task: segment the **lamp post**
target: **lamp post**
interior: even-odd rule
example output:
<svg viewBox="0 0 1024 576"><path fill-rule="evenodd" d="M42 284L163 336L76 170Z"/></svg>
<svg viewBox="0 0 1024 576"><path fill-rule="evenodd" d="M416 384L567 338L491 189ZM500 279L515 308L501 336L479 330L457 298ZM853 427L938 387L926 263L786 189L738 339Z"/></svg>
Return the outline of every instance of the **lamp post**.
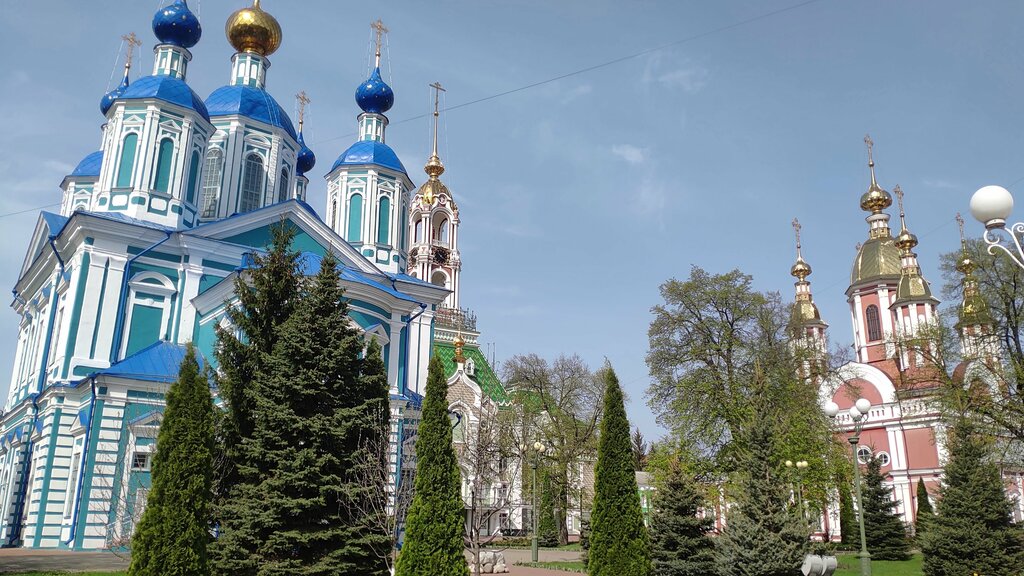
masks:
<svg viewBox="0 0 1024 576"><path fill-rule="evenodd" d="M1024 232L1024 222L1013 223L1007 231L1006 226L1006 221L1012 211L1014 203L1013 197L1008 190L1000 186L990 185L978 189L972 196L970 202L970 209L973 216L979 221L984 224L986 229L983 237L989 254L995 255L997 249L1008 255L1019 267L1024 268L1024 248L1021 243L1021 237ZM1001 236L995 232L1002 230L1013 243L1012 250L1001 241Z"/></svg>
<svg viewBox="0 0 1024 576"><path fill-rule="evenodd" d="M546 449L545 445L538 441L533 444L534 456L532 461L533 495L533 504L532 508L533 524L531 548L532 560L535 563L539 561L539 546L538 542L539 518L537 503L538 486L537 483L537 470L540 458Z"/></svg>
<svg viewBox="0 0 1024 576"><path fill-rule="evenodd" d="M853 433L848 440L852 447L854 459L854 472L861 545L861 550L859 554L861 576L871 576L870 554L867 549L864 520L864 511L860 475L860 464L858 452L859 437L871 407L871 402L861 397L848 412L854 423ZM825 414L831 418L835 419L839 413L839 407L835 402L829 401L824 408Z"/></svg>
<svg viewBox="0 0 1024 576"><path fill-rule="evenodd" d="M786 460L784 465L788 468L795 468L797 483L796 497L798 506L801 511L801 516L806 520L806 512L803 500L802 489L802 471L808 467L809 465L807 461L801 460L794 463L792 460Z"/></svg>

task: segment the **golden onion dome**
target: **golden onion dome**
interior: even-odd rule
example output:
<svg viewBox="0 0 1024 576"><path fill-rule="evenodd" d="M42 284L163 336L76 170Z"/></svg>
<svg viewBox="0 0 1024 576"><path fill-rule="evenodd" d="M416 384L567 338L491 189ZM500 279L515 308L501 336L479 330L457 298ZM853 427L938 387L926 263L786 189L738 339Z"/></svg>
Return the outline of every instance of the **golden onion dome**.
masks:
<svg viewBox="0 0 1024 576"><path fill-rule="evenodd" d="M860 206L862 210L874 213L878 213L892 205L892 197L888 192L872 181L871 185L866 193L861 196L860 201Z"/></svg>
<svg viewBox="0 0 1024 576"><path fill-rule="evenodd" d="M896 247L902 251L909 251L918 245L918 240L916 236L904 228L896 238L894 244Z"/></svg>
<svg viewBox="0 0 1024 576"><path fill-rule="evenodd" d="M226 35L231 45L239 52L255 53L261 56L269 56L279 49L282 41L282 30L277 20L271 15L263 10L260 5L260 0L255 0L251 7L241 9L233 13L228 19L225 27Z"/></svg>
<svg viewBox="0 0 1024 576"><path fill-rule="evenodd" d="M450 198L450 193L446 186L438 179L429 179L421 185L418 191L418 194L426 205L432 205L436 199L443 194Z"/></svg>
<svg viewBox="0 0 1024 576"><path fill-rule="evenodd" d="M963 253L960 258L956 265L956 269L963 274L968 276L971 275L976 268L975 264L968 254Z"/></svg>
<svg viewBox="0 0 1024 576"><path fill-rule="evenodd" d="M819 311L816 305L811 300L799 300L794 303L794 313L801 324L821 320Z"/></svg>
<svg viewBox="0 0 1024 576"><path fill-rule="evenodd" d="M802 281L812 273L812 268L801 258L798 259L791 269L791 275Z"/></svg>
<svg viewBox="0 0 1024 576"><path fill-rule="evenodd" d="M895 246L894 239L890 237L869 238L860 248L856 257L851 274L851 286L870 280L886 278L898 278L901 274L901 259L899 249Z"/></svg>

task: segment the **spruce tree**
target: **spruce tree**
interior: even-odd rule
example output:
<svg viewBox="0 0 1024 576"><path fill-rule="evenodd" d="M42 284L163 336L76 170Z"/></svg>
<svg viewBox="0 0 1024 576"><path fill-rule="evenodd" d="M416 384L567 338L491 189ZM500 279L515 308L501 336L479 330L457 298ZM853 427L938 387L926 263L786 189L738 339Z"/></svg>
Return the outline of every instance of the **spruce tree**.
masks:
<svg viewBox="0 0 1024 576"><path fill-rule="evenodd" d="M798 508L790 506L790 492L778 468L776 419L770 410L760 410L748 429L745 447L737 455L736 477L738 490L733 496L734 504L728 513L726 527L716 541L716 554L721 576L792 576L797 573L810 546L810 527L801 516Z"/></svg>
<svg viewBox="0 0 1024 576"><path fill-rule="evenodd" d="M919 478L916 491L917 507L915 522L915 536L919 543L927 532L930 525L934 522L935 516L923 478Z"/></svg>
<svg viewBox="0 0 1024 576"><path fill-rule="evenodd" d="M839 483L839 526L842 544L848 547L853 547L859 545L859 530L857 517L853 505L852 488L848 482L844 480Z"/></svg>
<svg viewBox="0 0 1024 576"><path fill-rule="evenodd" d="M216 357L218 366L217 385L224 409L215 413L217 445L214 474L214 522L219 535L210 548L211 562L216 572L241 576L255 574L254 547L257 541L249 529L262 512L260 503L247 500L238 492L240 485L258 481L259 471L243 450L245 443L252 440L256 397L253 383L266 369L266 363L278 338L278 327L290 317L298 301L301 276L299 269L300 254L291 247L296 232L289 224L282 222L272 226L270 243L265 254L253 253L251 266L235 280L235 302L225 312L230 328L217 327Z"/></svg>
<svg viewBox="0 0 1024 576"><path fill-rule="evenodd" d="M465 576L469 574L468 567L464 554L464 504L460 492L460 477L456 455L452 443L451 425L447 412L447 384L441 359L435 354L429 363L426 389L415 448L417 460L413 500L408 511L404 544L398 557L395 576Z"/></svg>
<svg viewBox="0 0 1024 576"><path fill-rule="evenodd" d="M166 398L166 406L158 435L152 470L152 483L142 518L132 538L132 556L128 574L132 576L202 576L210 574L207 547L210 540L209 521L214 442L212 398L208 380L200 371L193 347L189 343L176 381L171 385Z"/></svg>
<svg viewBox="0 0 1024 576"><path fill-rule="evenodd" d="M643 522L640 498L635 475L633 453L630 441L630 425L625 411L623 394L611 364L606 364L602 375L605 382L604 413L600 427L598 457L595 473L595 491L591 521L591 531L588 569L590 576L648 576L651 570L650 550L647 530Z"/></svg>
<svg viewBox="0 0 1024 576"><path fill-rule="evenodd" d="M1024 565L1024 541L1021 529L1011 523L1012 504L1005 494L1003 480L998 466L993 459L992 439L985 436L969 421L961 421L953 428L948 446L949 454L937 507L937 515L922 542L924 576L957 576L975 574L987 576L1019 576Z"/></svg>
<svg viewBox="0 0 1024 576"><path fill-rule="evenodd" d="M869 460L863 477L862 488L865 533L868 550L873 560L892 560L901 561L909 559L910 555L906 527L896 511L897 503L893 498L893 488L883 486L883 476L879 459L874 457Z"/></svg>
<svg viewBox="0 0 1024 576"><path fill-rule="evenodd" d="M713 519L710 515L698 519L697 514L703 503L703 499L692 477L677 463L670 468L666 482L655 491L651 524L651 539L653 574L660 576L708 576L716 573L714 544L709 535L713 525Z"/></svg>

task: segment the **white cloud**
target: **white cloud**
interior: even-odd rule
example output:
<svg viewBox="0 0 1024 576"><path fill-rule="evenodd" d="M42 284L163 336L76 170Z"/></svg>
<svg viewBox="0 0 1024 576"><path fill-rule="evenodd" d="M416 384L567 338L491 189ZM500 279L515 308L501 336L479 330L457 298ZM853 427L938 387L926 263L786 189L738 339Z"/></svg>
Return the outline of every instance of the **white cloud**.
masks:
<svg viewBox="0 0 1024 576"><path fill-rule="evenodd" d="M646 160L646 151L643 149L633 145L627 144L623 144L619 145L614 145L611 150L613 154L630 164L637 165L644 163Z"/></svg>
<svg viewBox="0 0 1024 576"><path fill-rule="evenodd" d="M642 78L643 84L648 87L654 84L659 84L663 87L682 90L688 93L696 93L703 89L708 83L709 71L704 67L691 61L687 58L682 58L667 64L662 53L656 53L647 60Z"/></svg>

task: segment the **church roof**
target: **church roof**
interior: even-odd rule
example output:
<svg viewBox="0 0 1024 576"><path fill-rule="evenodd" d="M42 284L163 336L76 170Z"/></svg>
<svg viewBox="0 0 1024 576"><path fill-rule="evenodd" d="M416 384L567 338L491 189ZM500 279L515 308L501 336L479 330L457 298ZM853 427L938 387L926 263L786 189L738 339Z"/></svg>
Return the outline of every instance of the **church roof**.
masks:
<svg viewBox="0 0 1024 576"><path fill-rule="evenodd" d="M202 100L183 80L167 75L143 76L135 81L120 95L119 100L153 98L183 107L194 110L208 122L211 116Z"/></svg>
<svg viewBox="0 0 1024 576"><path fill-rule="evenodd" d="M901 274L901 262L899 250L895 245L893 237L869 238L861 247L854 262L851 274L851 286L870 280L889 279L898 279Z"/></svg>
<svg viewBox="0 0 1024 576"><path fill-rule="evenodd" d="M100 174L101 167L104 154L103 151L95 151L84 158L71 173L71 176L78 177L98 177Z"/></svg>
<svg viewBox="0 0 1024 576"><path fill-rule="evenodd" d="M238 115L253 119L285 130L293 139L297 140L298 136L288 115L272 96L266 90L237 85L222 87L213 92L205 102L211 117Z"/></svg>
<svg viewBox="0 0 1024 576"><path fill-rule="evenodd" d="M396 154L387 144L373 140L362 140L355 143L340 155L332 167L331 172L341 166L350 165L361 165L374 164L406 174L406 170Z"/></svg>
<svg viewBox="0 0 1024 576"><path fill-rule="evenodd" d="M115 376L144 381L172 383L177 379L180 366L185 357L186 350L185 346L163 341L159 341L106 369L99 371L97 375ZM201 355L199 359L201 367L203 363Z"/></svg>
<svg viewBox="0 0 1024 576"><path fill-rule="evenodd" d="M495 402L500 405L506 404L509 400L506 390L484 356L477 347L464 346L463 351L465 358L473 360L475 367L475 374L468 377L480 386L481 390ZM434 341L434 353L440 357L444 366L446 378L451 376L456 372L455 353L455 348L453 343Z"/></svg>

